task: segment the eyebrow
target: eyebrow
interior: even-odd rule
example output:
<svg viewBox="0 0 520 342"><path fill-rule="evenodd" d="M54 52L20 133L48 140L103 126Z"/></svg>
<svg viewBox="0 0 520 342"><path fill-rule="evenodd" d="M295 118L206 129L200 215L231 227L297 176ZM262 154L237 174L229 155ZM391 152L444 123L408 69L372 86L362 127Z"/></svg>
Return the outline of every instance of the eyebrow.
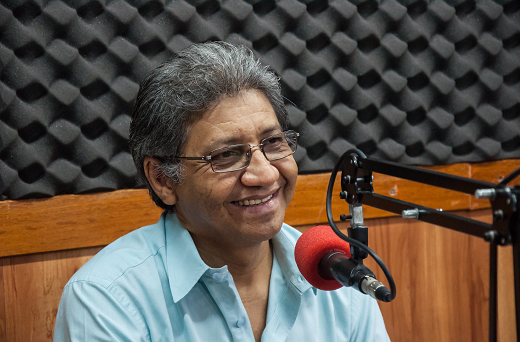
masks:
<svg viewBox="0 0 520 342"><path fill-rule="evenodd" d="M226 138L219 140L215 141L214 143L207 147L209 152L221 147L229 146L230 145L241 144L241 142L239 142L243 139L239 137L228 137L230 138ZM271 126L265 129L261 132L260 136L266 136L266 137L277 130L281 132L281 128L280 125L274 125L276 126Z"/></svg>

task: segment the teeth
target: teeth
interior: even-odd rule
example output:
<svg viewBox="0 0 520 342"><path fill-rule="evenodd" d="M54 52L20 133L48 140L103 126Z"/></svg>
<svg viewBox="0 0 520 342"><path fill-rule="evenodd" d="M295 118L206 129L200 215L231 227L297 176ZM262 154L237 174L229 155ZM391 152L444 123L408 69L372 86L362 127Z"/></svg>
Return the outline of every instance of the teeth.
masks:
<svg viewBox="0 0 520 342"><path fill-rule="evenodd" d="M266 202L272 198L272 195L269 196L263 199L250 200L238 201L238 205L241 206L253 206L261 204Z"/></svg>

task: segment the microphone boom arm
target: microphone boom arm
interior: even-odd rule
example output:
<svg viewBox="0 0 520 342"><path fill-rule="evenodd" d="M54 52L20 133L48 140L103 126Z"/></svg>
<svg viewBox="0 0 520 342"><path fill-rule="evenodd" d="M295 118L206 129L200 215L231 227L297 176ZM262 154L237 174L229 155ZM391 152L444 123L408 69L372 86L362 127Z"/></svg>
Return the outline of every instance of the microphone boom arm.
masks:
<svg viewBox="0 0 520 342"><path fill-rule="evenodd" d="M335 167L332 175L328 193L332 191L333 179L341 166L342 170L340 198L345 199L350 206L364 204L400 215L406 218L412 218L474 236L483 238L490 243L489 341L496 341L497 335L496 325L497 317L497 245L513 245L514 276L517 335L517 341L520 341L520 203L518 199L520 195L520 186L512 187L505 186L504 182L496 184L480 181L386 161L368 158L360 151L356 149L352 149L343 154ZM374 193L372 172L376 172L429 185L473 195L478 198L486 198L490 200L493 214L493 224L470 219L437 209L422 206ZM337 234L336 227L332 225L331 210L327 208L329 222ZM516 170L507 180L511 180L520 170ZM391 280L393 298L395 296L395 289ZM330 199L327 197L327 205L330 206Z"/></svg>
<svg viewBox="0 0 520 342"><path fill-rule="evenodd" d="M464 233L480 237L485 237L488 232L492 230L492 225L460 216L447 212L426 207L373 193L365 191L358 192L362 197L361 203L367 205L390 212L400 215L404 212L413 218L421 221L430 223Z"/></svg>
<svg viewBox="0 0 520 342"><path fill-rule="evenodd" d="M461 232L483 238L487 241L492 238L496 240L497 244L504 245L512 244L512 233L518 220L517 197L514 190L504 186L410 166L350 154L350 161L343 164L341 184L343 195L349 204L356 203L364 204L400 215L404 213L407 217L430 223ZM447 212L406 202L374 193L372 182L372 171L437 187L473 195L480 194L481 198L489 197L493 212L493 224L487 224L479 221L466 218Z"/></svg>

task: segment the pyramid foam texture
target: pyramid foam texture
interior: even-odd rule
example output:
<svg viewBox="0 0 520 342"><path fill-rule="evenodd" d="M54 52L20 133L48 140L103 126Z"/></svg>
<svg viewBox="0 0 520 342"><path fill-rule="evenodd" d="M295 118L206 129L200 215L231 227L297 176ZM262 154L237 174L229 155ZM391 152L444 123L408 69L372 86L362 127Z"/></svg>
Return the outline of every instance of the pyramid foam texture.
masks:
<svg viewBox="0 0 520 342"><path fill-rule="evenodd" d="M291 127L302 134L295 157L302 173L330 171L341 154L356 146L369 156L407 164L423 165L486 161L520 157L520 1L353 0L349 1L331 0L300 1L286 0L96 1L17 0L0 3L0 195L2 199L22 199L136 187L136 174L127 145L130 117L139 82L147 72L175 52L195 42L222 40L247 45L280 76L290 115Z"/></svg>

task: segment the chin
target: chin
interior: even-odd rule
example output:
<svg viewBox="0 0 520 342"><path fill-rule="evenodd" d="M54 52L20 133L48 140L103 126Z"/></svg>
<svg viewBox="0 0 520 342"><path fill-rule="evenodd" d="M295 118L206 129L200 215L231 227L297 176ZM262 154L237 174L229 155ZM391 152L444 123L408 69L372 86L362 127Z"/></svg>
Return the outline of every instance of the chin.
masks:
<svg viewBox="0 0 520 342"><path fill-rule="evenodd" d="M259 233L259 235L263 238L259 240L265 241L269 240L279 233L281 229L283 223L283 219L281 220L277 220L274 222L266 223L259 226L255 231Z"/></svg>

